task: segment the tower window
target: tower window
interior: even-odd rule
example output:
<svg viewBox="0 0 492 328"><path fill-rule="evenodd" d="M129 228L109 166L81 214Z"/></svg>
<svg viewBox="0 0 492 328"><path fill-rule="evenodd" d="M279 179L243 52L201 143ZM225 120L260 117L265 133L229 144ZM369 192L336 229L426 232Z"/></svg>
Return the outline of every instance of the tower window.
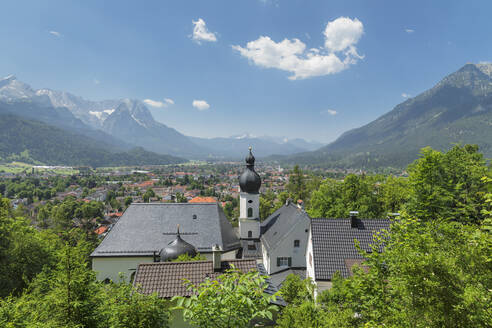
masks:
<svg viewBox="0 0 492 328"><path fill-rule="evenodd" d="M294 240L294 247L296 248L300 247L300 240Z"/></svg>
<svg viewBox="0 0 492 328"><path fill-rule="evenodd" d="M248 231L248 238L252 238L252 231Z"/></svg>
<svg viewBox="0 0 492 328"><path fill-rule="evenodd" d="M253 200L248 200L248 203L251 203L249 204L253 203Z"/></svg>
<svg viewBox="0 0 492 328"><path fill-rule="evenodd" d="M252 217L253 215L253 209L252 208L248 208L248 212L247 213L248 217Z"/></svg>

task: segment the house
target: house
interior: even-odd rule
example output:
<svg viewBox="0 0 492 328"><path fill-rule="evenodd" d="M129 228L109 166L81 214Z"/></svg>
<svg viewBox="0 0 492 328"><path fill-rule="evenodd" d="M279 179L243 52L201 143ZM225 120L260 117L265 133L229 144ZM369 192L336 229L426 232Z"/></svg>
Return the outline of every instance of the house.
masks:
<svg viewBox="0 0 492 328"><path fill-rule="evenodd" d="M262 255L263 263L268 273L271 274L293 268L306 268L306 259L305 255L308 237L308 233L310 224L310 219L306 212L299 206L292 204L289 200L287 203L268 217L266 220L261 223L261 231Z"/></svg>
<svg viewBox="0 0 492 328"><path fill-rule="evenodd" d="M134 203L131 204L91 255L93 269L96 273L99 280L119 280L119 274L123 273L127 281L131 278L140 263L148 263L153 262L157 253L174 240L176 233L176 228L179 224L181 228L181 234L186 241L196 246L198 251L208 259L212 258L212 245L218 245L222 251L223 259L235 259L237 253L241 246L240 242L231 225L228 221L222 209L218 203Z"/></svg>
<svg viewBox="0 0 492 328"><path fill-rule="evenodd" d="M232 267L244 273L252 271L257 271L266 276L266 272L261 264L257 264L256 260L230 259L222 259L219 245L213 245L213 253L212 260L202 261L180 262L168 262L168 254L172 254L172 258L176 258L180 255L194 253L194 246L181 239L178 231L175 241L161 251L160 262L148 263L142 263L138 265L133 283L140 293L147 295L155 293L162 298L170 299L175 296L190 297L194 292L188 288L184 282L185 279L190 281L192 284L197 285L208 279L215 279ZM171 327L192 327L183 320L181 311L173 311L171 321ZM266 293L272 295L278 291L276 287L272 285L269 279L266 280L268 285L265 291ZM281 306L285 306L286 304L279 296L274 303Z"/></svg>
<svg viewBox="0 0 492 328"><path fill-rule="evenodd" d="M339 272L342 277L349 277L352 273L352 267L363 263L364 259L359 253L355 246L355 239L359 242L362 249L370 252L374 234L385 229L389 229L391 223L389 219L360 219L356 217L357 212L351 212L351 217L348 219L337 219L315 218L311 219L306 254L306 259L307 267L306 276L312 279L316 285L318 292L331 288L332 283L332 279L336 272Z"/></svg>

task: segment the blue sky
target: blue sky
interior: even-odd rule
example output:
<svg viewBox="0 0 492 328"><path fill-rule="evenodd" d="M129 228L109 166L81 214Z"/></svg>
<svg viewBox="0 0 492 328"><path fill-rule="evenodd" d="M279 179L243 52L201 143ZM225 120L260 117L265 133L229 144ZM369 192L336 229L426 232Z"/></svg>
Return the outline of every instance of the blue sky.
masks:
<svg viewBox="0 0 492 328"><path fill-rule="evenodd" d="M36 88L63 90L94 100L128 97L147 101L155 119L188 135L210 137L247 133L258 135L297 137L329 142L347 130L367 123L388 111L409 96L414 96L431 87L446 75L455 71L468 62L492 61L492 55L492 1L316 1L312 0L286 1L276 0L222 1L29 1L16 0L0 2L0 76L14 75Z"/></svg>

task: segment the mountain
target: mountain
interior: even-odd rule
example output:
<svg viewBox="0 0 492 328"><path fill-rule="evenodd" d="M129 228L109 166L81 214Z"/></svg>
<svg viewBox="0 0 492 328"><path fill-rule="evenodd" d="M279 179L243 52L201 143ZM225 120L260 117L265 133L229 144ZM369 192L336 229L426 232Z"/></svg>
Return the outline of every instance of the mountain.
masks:
<svg viewBox="0 0 492 328"><path fill-rule="evenodd" d="M180 133L176 130L154 120L150 112L144 104L140 101L124 99L104 121L102 126L104 130L114 136L158 153L166 153L189 157L196 157L205 156L206 150L192 142L189 138Z"/></svg>
<svg viewBox="0 0 492 328"><path fill-rule="evenodd" d="M183 159L167 155L161 155L149 152L141 148L135 148L126 152L116 152L99 141L79 134L73 133L45 123L9 114L0 114L0 161L20 160L30 162L38 162L50 165L69 165L73 166L88 165L93 167L106 166L149 165L184 163Z"/></svg>
<svg viewBox="0 0 492 328"><path fill-rule="evenodd" d="M137 100L123 99L96 101L87 100L67 92L48 89L33 90L28 84L19 81L14 75L0 80L0 113L9 113L40 121L99 140L105 144L109 144L116 149L127 150L136 145L161 154L171 154L196 159L240 159L249 145L255 147L255 154L260 157L275 154L285 155L320 148L321 144L300 139L288 139L284 137L255 137L247 135L211 139L188 137L174 129L154 120L153 116L143 102Z"/></svg>
<svg viewBox="0 0 492 328"><path fill-rule="evenodd" d="M204 138L190 137L192 142L204 148L210 150L209 156L214 157L234 159L242 158L246 149L251 145L254 149L255 156L260 157L265 157L273 154L284 155L288 155L296 153L319 148L322 144L306 141L302 139L288 139L284 137L274 137L264 136L258 137L246 134L228 137Z"/></svg>
<svg viewBox="0 0 492 328"><path fill-rule="evenodd" d="M389 167L404 167L417 158L420 148L427 146L440 150L449 149L453 143L468 144L478 144L485 157L492 157L492 64L467 64L456 72L449 75L432 88L398 105L392 110L367 125L348 131L332 143L314 152L307 152L279 159L283 161L332 167L372 168Z"/></svg>

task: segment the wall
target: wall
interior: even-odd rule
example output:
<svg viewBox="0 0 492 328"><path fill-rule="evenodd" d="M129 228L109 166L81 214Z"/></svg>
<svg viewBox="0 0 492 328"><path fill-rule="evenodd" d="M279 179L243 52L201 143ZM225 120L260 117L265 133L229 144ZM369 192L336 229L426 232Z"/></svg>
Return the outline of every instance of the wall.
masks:
<svg viewBox="0 0 492 328"><path fill-rule="evenodd" d="M287 234L280 243L277 244L274 249L270 249L268 254L269 258L269 262L267 272L271 274L284 269L288 267L284 266L277 266L277 257L291 257L292 259L291 267L306 267L306 249L309 229L307 233L306 231L309 227L310 221L304 219L295 225L294 229ZM296 248L294 246L294 240L300 240L300 246ZM265 257L263 261L266 261Z"/></svg>
<svg viewBox="0 0 492 328"><path fill-rule="evenodd" d="M125 276L125 281L129 282L131 274L136 270L138 264L143 263L153 262L153 257L92 257L92 268L96 273L97 279L102 281L108 278L114 281L120 281L119 274L121 271Z"/></svg>
<svg viewBox="0 0 492 328"><path fill-rule="evenodd" d="M309 232L307 245L305 258L306 262L306 269L307 267L306 273L306 277L308 277L315 281L314 260L313 251L312 238L311 233L311 229L309 229Z"/></svg>
<svg viewBox="0 0 492 328"><path fill-rule="evenodd" d="M92 257L92 268L95 272L98 280L102 281L108 278L114 281L119 281L119 273L121 272L125 274L126 281L129 282L132 274L140 263L148 263L153 262L153 257ZM236 259L237 250L222 253L222 260L231 260ZM212 260L212 253L203 253L207 260Z"/></svg>

